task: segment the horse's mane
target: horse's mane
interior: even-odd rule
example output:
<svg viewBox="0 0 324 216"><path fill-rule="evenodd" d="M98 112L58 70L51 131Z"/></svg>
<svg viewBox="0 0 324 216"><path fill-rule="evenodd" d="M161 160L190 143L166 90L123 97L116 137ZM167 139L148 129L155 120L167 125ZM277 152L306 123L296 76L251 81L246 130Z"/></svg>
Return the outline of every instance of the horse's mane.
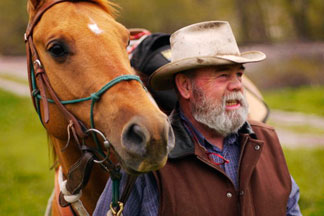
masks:
<svg viewBox="0 0 324 216"><path fill-rule="evenodd" d="M78 2L85 1L92 2L98 5L114 18L118 15L118 11L119 7L117 4L107 0L69 0L72 2ZM42 1L41 1L37 7L38 8L34 8L33 4L29 0L27 3L27 11L29 15L29 22L33 18L39 7L49 0L44 0Z"/></svg>

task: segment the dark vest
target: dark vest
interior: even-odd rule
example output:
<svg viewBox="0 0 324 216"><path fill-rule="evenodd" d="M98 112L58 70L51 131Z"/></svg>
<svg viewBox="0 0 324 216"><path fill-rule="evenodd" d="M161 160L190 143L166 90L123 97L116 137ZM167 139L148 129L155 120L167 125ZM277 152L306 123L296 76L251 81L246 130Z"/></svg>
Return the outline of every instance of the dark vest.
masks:
<svg viewBox="0 0 324 216"><path fill-rule="evenodd" d="M211 163L206 154L205 149L193 141L185 130L177 112L173 112L170 118L176 137L176 145L173 151L170 153L168 161L165 167L154 173L160 193L160 200L159 215L164 216L236 216L240 215L245 216L273 216L286 215L286 210L288 198L291 190L291 179L281 147L277 136L273 128L261 123L255 122L246 123L239 132L239 138L241 146L241 152L239 166L239 189L236 190L231 180L220 167Z"/></svg>

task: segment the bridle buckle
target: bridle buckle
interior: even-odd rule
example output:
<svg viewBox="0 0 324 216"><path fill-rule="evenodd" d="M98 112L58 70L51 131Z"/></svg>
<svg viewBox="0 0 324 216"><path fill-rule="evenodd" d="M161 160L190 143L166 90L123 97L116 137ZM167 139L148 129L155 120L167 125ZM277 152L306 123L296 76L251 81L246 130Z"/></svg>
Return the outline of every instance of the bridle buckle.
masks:
<svg viewBox="0 0 324 216"><path fill-rule="evenodd" d="M33 62L34 66L35 66L35 65L39 67L40 68L42 68L42 64L40 60L38 59L37 59Z"/></svg>

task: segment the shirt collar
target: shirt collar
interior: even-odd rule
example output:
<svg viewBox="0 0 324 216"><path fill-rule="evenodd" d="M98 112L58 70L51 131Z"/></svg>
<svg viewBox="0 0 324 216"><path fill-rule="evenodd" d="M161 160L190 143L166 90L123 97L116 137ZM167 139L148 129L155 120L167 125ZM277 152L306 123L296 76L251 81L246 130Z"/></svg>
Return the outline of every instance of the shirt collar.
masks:
<svg viewBox="0 0 324 216"><path fill-rule="evenodd" d="M181 109L180 107L179 110L179 114L181 119L186 123L189 128L191 129L186 131L191 135L189 136L196 136L200 145L201 145L207 149L214 149L218 151L222 151L220 149L213 145L209 142L204 137L193 125L190 121L184 114ZM238 138L239 137L237 133L234 133L230 134L224 138L224 145L239 145ZM193 133L195 134L192 134Z"/></svg>
<svg viewBox="0 0 324 216"><path fill-rule="evenodd" d="M175 108L171 113L169 117L175 136L175 141L176 143L174 148L169 154L169 158L173 159L183 157L187 155L189 155L194 154L195 150L195 145L193 141L193 138L190 131L189 131L187 127L192 126L191 122L185 117L183 113L182 114L181 113L179 105L178 103ZM246 134L252 138L257 139L255 134L251 126L248 122L245 122L243 126L239 129L238 133L238 137L242 134ZM232 143L240 143L240 139L239 138L237 142L233 141L231 142L232 138L228 138L228 140ZM184 123L188 121L187 125ZM195 131L193 126L193 129L189 129ZM199 134L197 134L197 139L199 136Z"/></svg>

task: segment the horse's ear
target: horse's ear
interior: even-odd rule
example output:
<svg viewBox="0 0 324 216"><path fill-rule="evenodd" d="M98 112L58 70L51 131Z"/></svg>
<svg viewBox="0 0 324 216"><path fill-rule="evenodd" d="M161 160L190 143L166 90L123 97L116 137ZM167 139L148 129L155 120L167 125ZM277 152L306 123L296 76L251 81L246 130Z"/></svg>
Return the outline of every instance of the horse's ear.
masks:
<svg viewBox="0 0 324 216"><path fill-rule="evenodd" d="M43 1L44 0L28 0L27 3L27 11L29 15L30 20L34 15L36 10L39 6L40 6Z"/></svg>
<svg viewBox="0 0 324 216"><path fill-rule="evenodd" d="M30 8L30 9L34 10L37 9L37 8L41 3L43 0L28 0L28 4Z"/></svg>

